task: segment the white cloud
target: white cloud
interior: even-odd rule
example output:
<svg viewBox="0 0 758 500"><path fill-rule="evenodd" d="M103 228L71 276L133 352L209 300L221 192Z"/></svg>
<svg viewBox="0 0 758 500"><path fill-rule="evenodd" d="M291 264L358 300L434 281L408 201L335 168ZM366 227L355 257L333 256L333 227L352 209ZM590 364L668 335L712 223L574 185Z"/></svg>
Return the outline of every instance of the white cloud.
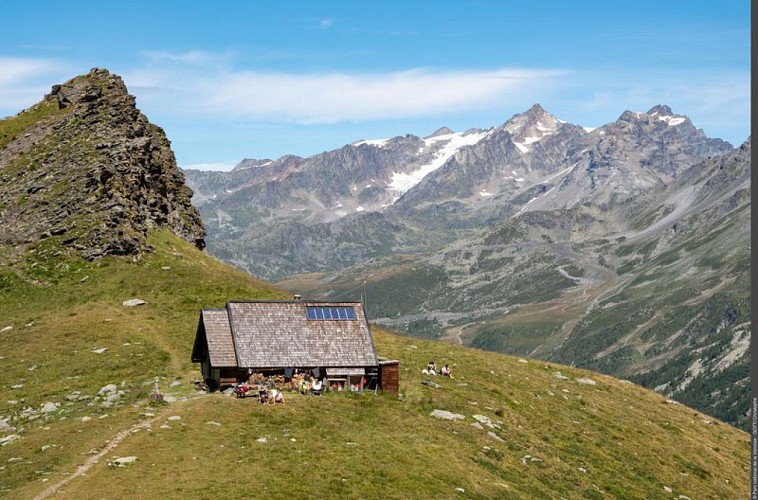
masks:
<svg viewBox="0 0 758 500"><path fill-rule="evenodd" d="M193 106L182 106L183 112L250 121L309 124L393 119L446 114L461 110L482 109L500 105L508 100L520 100L520 96L558 85L562 70L507 69L485 71L443 71L427 69L417 69L388 73L341 73L303 74L245 71L227 71L204 75L153 70L134 73L127 81L138 86L166 89L162 96L152 96L166 106L177 107L178 101L191 102Z"/></svg>
<svg viewBox="0 0 758 500"><path fill-rule="evenodd" d="M153 62L170 62L197 65L213 62L221 58L226 59L227 56L201 50L193 50L185 52L153 51L143 51L142 54Z"/></svg>
<svg viewBox="0 0 758 500"><path fill-rule="evenodd" d="M199 163L187 164L179 165L181 169L186 170L218 171L223 171L227 172L232 170L236 165L236 163L226 162L216 162L214 163Z"/></svg>
<svg viewBox="0 0 758 500"><path fill-rule="evenodd" d="M333 25L333 20L329 18L326 18L321 20L319 24L321 28L326 29L331 28Z"/></svg>
<svg viewBox="0 0 758 500"><path fill-rule="evenodd" d="M40 100L49 91L52 85L46 82L58 82L68 79L75 75L65 75L65 71L69 69L67 64L47 59L13 58L0 57L0 110L4 110L8 113L15 113L26 107L31 105Z"/></svg>

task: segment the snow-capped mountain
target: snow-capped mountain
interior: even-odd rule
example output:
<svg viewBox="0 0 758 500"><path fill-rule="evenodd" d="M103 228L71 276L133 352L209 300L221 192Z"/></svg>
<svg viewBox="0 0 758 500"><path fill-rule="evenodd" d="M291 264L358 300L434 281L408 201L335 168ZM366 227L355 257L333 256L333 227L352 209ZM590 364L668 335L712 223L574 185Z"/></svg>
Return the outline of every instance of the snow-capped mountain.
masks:
<svg viewBox="0 0 758 500"><path fill-rule="evenodd" d="M289 156L275 160L245 160L230 173L185 171L206 226L208 250L214 255L295 292L328 299L366 291L371 319L408 333L516 354L553 359L627 377L733 422L744 422L746 402L749 272L750 194L750 140L737 149L722 140L709 138L687 118L660 104L643 113L626 111L614 122L591 130L556 119L538 104L495 127L458 132L443 128L425 138L409 135L377 140L359 140L343 148L306 158ZM698 395L729 380L729 389L711 389L707 402Z"/></svg>

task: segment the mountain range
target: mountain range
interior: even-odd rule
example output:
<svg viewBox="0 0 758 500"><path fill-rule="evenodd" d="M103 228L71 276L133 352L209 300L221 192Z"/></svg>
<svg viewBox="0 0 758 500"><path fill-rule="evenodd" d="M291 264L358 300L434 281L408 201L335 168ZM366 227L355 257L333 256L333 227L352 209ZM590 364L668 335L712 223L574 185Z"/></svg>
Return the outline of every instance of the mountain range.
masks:
<svg viewBox="0 0 758 500"><path fill-rule="evenodd" d="M445 126L425 138L408 135L379 140L360 140L339 149L304 158L288 156L274 160L243 160L230 172L184 172L208 232L208 250L212 254L256 276L275 281L292 292L323 298L365 298L372 320L414 336L437 338L468 346L559 361L631 379L738 425L746 426L749 386L750 139L738 147L707 136L686 117L660 104L643 113L624 111L615 122L591 130L559 120L537 104L499 126L456 133Z"/></svg>
<svg viewBox="0 0 758 500"><path fill-rule="evenodd" d="M200 309L222 307L229 300L282 300L292 295L222 262L203 251L205 230L164 133L141 113L120 77L100 68L52 88L40 103L0 121L0 389L0 496L10 498L338 498L550 498L743 498L749 494L750 434L709 415L627 381L547 360L511 356L396 334L374 324L370 330L377 353L400 362L400 394L329 392L317 398L285 390L285 405L261 405L253 399L196 389L201 369L190 361ZM681 176L693 175L693 203L706 202L714 182L737 182L741 157L736 152ZM720 217L726 222L745 200L721 198L679 233L697 232L696 223ZM428 376L420 371L431 358L453 367L454 377ZM710 310L697 325L707 328L728 303L710 294ZM548 220L519 218L525 230L561 235L540 225ZM735 333L729 317L718 322L715 337ZM644 259L645 252L624 246L618 258ZM626 310L626 305L599 301L596 311ZM688 341L698 336L691 324L679 337ZM399 270L411 259L423 256L394 257ZM504 226L493 237L508 238L512 232ZM579 288L564 295L580 304ZM415 298L414 289L393 292ZM563 272L579 275L567 263Z"/></svg>

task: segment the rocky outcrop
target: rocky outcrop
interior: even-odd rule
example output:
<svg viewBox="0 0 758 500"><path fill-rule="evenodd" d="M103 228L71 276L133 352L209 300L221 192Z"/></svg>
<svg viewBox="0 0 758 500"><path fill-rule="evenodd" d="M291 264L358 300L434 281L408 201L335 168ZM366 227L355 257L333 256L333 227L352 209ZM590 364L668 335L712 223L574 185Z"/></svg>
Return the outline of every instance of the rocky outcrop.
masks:
<svg viewBox="0 0 758 500"><path fill-rule="evenodd" d="M121 78L103 69L93 69L87 74L53 87L51 93L33 107L0 122L0 244L11 245L21 251L47 239L54 239L88 259L95 259L105 255L138 255L147 250L146 234L152 228L167 228L199 248L205 248L205 230L199 215L191 203L192 191L184 184L184 176L177 168L175 158L163 130L149 122L136 106Z"/></svg>

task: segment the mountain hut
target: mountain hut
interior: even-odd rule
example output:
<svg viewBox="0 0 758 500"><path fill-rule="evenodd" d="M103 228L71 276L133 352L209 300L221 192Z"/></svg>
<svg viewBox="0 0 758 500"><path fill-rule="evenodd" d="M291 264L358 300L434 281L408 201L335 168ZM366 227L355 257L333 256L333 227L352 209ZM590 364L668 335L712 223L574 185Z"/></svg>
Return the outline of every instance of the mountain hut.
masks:
<svg viewBox="0 0 758 500"><path fill-rule="evenodd" d="M229 301L223 309L201 309L192 355L192 362L200 363L203 379L213 379L220 386L231 385L245 381L255 372L266 376L283 375L287 378L298 372L309 372L326 382L327 388L341 390L381 389L397 395L398 387L398 362L377 358L362 302L334 302L294 300L290 301Z"/></svg>

